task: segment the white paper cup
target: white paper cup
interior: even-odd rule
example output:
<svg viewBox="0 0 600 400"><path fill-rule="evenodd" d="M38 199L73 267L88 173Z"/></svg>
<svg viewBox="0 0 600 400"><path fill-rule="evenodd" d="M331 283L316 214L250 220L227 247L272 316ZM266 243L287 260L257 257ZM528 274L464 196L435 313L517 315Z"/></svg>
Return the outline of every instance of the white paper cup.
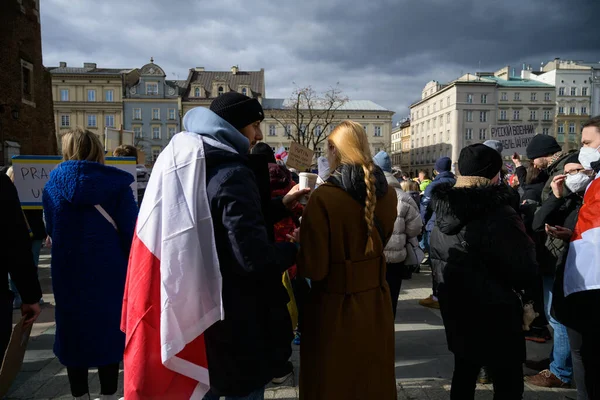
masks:
<svg viewBox="0 0 600 400"><path fill-rule="evenodd" d="M299 190L310 188L312 192L314 190L317 182L318 176L317 174L304 172L299 174ZM306 205L309 196L305 196L299 200L300 204Z"/></svg>

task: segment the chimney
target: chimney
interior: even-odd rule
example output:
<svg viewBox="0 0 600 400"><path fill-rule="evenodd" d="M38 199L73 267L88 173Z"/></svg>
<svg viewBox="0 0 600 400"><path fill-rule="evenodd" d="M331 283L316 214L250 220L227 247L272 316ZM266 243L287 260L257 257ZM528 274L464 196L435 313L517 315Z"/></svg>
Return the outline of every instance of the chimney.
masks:
<svg viewBox="0 0 600 400"><path fill-rule="evenodd" d="M84 63L83 66L85 68L95 69L97 66L97 64L95 63Z"/></svg>
<svg viewBox="0 0 600 400"><path fill-rule="evenodd" d="M67 66L67 63L66 62L62 62L62 60L59 64L59 67L64 68L68 67Z"/></svg>
<svg viewBox="0 0 600 400"><path fill-rule="evenodd" d="M237 74L239 70L238 66L232 66L231 69L232 74L235 75Z"/></svg>
<svg viewBox="0 0 600 400"><path fill-rule="evenodd" d="M194 70L196 72L204 72L205 70L205 68L203 67L195 67Z"/></svg>

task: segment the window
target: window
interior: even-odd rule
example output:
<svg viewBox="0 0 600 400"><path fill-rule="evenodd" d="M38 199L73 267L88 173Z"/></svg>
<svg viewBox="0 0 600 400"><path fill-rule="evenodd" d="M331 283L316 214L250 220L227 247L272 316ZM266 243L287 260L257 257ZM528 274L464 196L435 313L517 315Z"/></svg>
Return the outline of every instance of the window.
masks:
<svg viewBox="0 0 600 400"><path fill-rule="evenodd" d="M427 106L427 115L431 114L430 113L430 106Z"/></svg>
<svg viewBox="0 0 600 400"><path fill-rule="evenodd" d="M146 95L158 95L158 83L156 82L148 82L150 83L146 83Z"/></svg>
<svg viewBox="0 0 600 400"><path fill-rule="evenodd" d="M564 96L565 94L565 89L564 87L560 87L559 90L559 96Z"/></svg>
<svg viewBox="0 0 600 400"><path fill-rule="evenodd" d="M564 126L563 124L559 124L558 127L558 134L564 134Z"/></svg>
<svg viewBox="0 0 600 400"><path fill-rule="evenodd" d="M170 126L169 128L168 126L168 138L171 139L176 133L176 127L174 127Z"/></svg>
<svg viewBox="0 0 600 400"><path fill-rule="evenodd" d="M169 120L175 120L176 118L176 113L174 108L170 108L169 110L168 108L168 116Z"/></svg>
<svg viewBox="0 0 600 400"><path fill-rule="evenodd" d="M201 92L199 87L196 87L194 90L194 97L200 97L200 94Z"/></svg>
<svg viewBox="0 0 600 400"><path fill-rule="evenodd" d="M451 96L448 96L447 99L447 106L450 106L450 100L451 102L450 97Z"/></svg>
<svg viewBox="0 0 600 400"><path fill-rule="evenodd" d="M446 122L449 123L450 123L450 113L447 113L446 118Z"/></svg>
<svg viewBox="0 0 600 400"><path fill-rule="evenodd" d="M433 111L435 114L436 110L436 104L434 101L433 106Z"/></svg>
<svg viewBox="0 0 600 400"><path fill-rule="evenodd" d="M483 104L487 104L487 94L482 94L481 97L481 103Z"/></svg>
<svg viewBox="0 0 600 400"><path fill-rule="evenodd" d="M583 87L582 90L582 96L587 96L588 94L588 89L587 87Z"/></svg>
<svg viewBox="0 0 600 400"><path fill-rule="evenodd" d="M426 145L429 146L430 144L430 136L427 136L426 141ZM430 151L428 150L427 150L428 152Z"/></svg>
<svg viewBox="0 0 600 400"><path fill-rule="evenodd" d="M551 99L551 93L546 92L544 98L545 101L550 101Z"/></svg>
<svg viewBox="0 0 600 400"><path fill-rule="evenodd" d="M576 114L576 107L572 107L574 106L570 107L569 112L569 114Z"/></svg>
<svg viewBox="0 0 600 400"><path fill-rule="evenodd" d="M537 114L535 110L531 110L530 113L530 120L533 121L537 120Z"/></svg>
<svg viewBox="0 0 600 400"><path fill-rule="evenodd" d="M363 128L366 134L368 134L368 126L367 125L363 125Z"/></svg>
<svg viewBox="0 0 600 400"><path fill-rule="evenodd" d="M508 98L507 93L508 92L502 92L501 95L501 100L503 101L507 101Z"/></svg>
<svg viewBox="0 0 600 400"><path fill-rule="evenodd" d="M487 122L487 112L485 111L481 111L480 114L480 122Z"/></svg>
<svg viewBox="0 0 600 400"><path fill-rule="evenodd" d="M437 118L434 118L432 122L432 127L435 128L436 128L436 124Z"/></svg>
<svg viewBox="0 0 600 400"><path fill-rule="evenodd" d="M472 136L473 130L471 128L467 128L465 132L465 139L468 140L472 140Z"/></svg>
<svg viewBox="0 0 600 400"><path fill-rule="evenodd" d="M446 141L449 141L450 139L450 130L447 130L446 135Z"/></svg>
<svg viewBox="0 0 600 400"><path fill-rule="evenodd" d="M160 148L153 148L152 151L152 161L155 162L156 162L160 154L161 150Z"/></svg>
<svg viewBox="0 0 600 400"><path fill-rule="evenodd" d="M315 128L314 133L317 138L320 138L322 134L322 127L321 125L317 125Z"/></svg>
<svg viewBox="0 0 600 400"><path fill-rule="evenodd" d="M500 110L500 116L499 120L503 121L507 120L507 114L506 110Z"/></svg>
<svg viewBox="0 0 600 400"><path fill-rule="evenodd" d="M473 95L471 94L467 94L467 103L473 103Z"/></svg>
<svg viewBox="0 0 600 400"><path fill-rule="evenodd" d="M218 96L222 95L224 93L224 89L223 86L219 86L218 89Z"/></svg>
<svg viewBox="0 0 600 400"><path fill-rule="evenodd" d="M485 128L481 128L479 131L479 139L481 140L485 140L486 138L486 130Z"/></svg>
<svg viewBox="0 0 600 400"><path fill-rule="evenodd" d="M542 134L547 135L549 135L549 128L543 128L542 130Z"/></svg>
<svg viewBox="0 0 600 400"><path fill-rule="evenodd" d="M140 126L134 126L133 129L135 137L136 138L143 138L142 129Z"/></svg>
<svg viewBox="0 0 600 400"><path fill-rule="evenodd" d="M513 120L520 120L520 111L518 110L514 110L513 113Z"/></svg>
<svg viewBox="0 0 600 400"><path fill-rule="evenodd" d="M285 126L285 134L289 139L291 136L292 128L293 127L289 124Z"/></svg>
<svg viewBox="0 0 600 400"><path fill-rule="evenodd" d="M572 96L576 96L577 94L577 89L576 87L572 87L570 90L571 97Z"/></svg>
<svg viewBox="0 0 600 400"><path fill-rule="evenodd" d="M114 115L106 115L105 118L105 126L108 127L113 127L115 126Z"/></svg>
<svg viewBox="0 0 600 400"><path fill-rule="evenodd" d="M61 127L70 127L70 114L64 114L62 115L61 116Z"/></svg>
<svg viewBox="0 0 600 400"><path fill-rule="evenodd" d="M156 108L153 108L152 111L152 119L155 120L160 120L160 109Z"/></svg>
<svg viewBox="0 0 600 400"><path fill-rule="evenodd" d="M519 101L521 100L520 96L520 92L515 92L514 95L514 99L515 101Z"/></svg>
<svg viewBox="0 0 600 400"><path fill-rule="evenodd" d="M543 119L547 121L548 120L550 120L550 112L549 110L545 110L544 112L544 116Z"/></svg>
<svg viewBox="0 0 600 400"><path fill-rule="evenodd" d="M531 101L537 101L537 93L531 93Z"/></svg>
<svg viewBox="0 0 600 400"><path fill-rule="evenodd" d="M441 114L439 117L439 124L441 128L443 124L443 117Z"/></svg>
<svg viewBox="0 0 600 400"><path fill-rule="evenodd" d="M563 106L559 106L558 111L559 114L564 114L564 108Z"/></svg>
<svg viewBox="0 0 600 400"><path fill-rule="evenodd" d="M21 60L22 86L22 101L27 104L34 105L33 100L33 64L23 60Z"/></svg>
<svg viewBox="0 0 600 400"><path fill-rule="evenodd" d="M96 90L90 89L87 92L87 100L88 102L92 102L96 101Z"/></svg>
<svg viewBox="0 0 600 400"><path fill-rule="evenodd" d="M465 111L466 117L466 121L468 122L472 122L473 120L473 115L472 111L468 110L470 111Z"/></svg>
<svg viewBox="0 0 600 400"><path fill-rule="evenodd" d="M161 131L160 126L153 126L152 129L152 135L153 139L160 139L161 137Z"/></svg>
<svg viewBox="0 0 600 400"><path fill-rule="evenodd" d="M113 102L114 100L114 90L106 90L105 93L105 101L108 102Z"/></svg>
<svg viewBox="0 0 600 400"><path fill-rule="evenodd" d="M95 114L88 114L87 119L87 126L90 127L97 127L97 118Z"/></svg>
<svg viewBox="0 0 600 400"><path fill-rule="evenodd" d="M133 119L136 120L140 120L142 119L142 115L141 108L134 108L133 111Z"/></svg>
<svg viewBox="0 0 600 400"><path fill-rule="evenodd" d="M587 107L581 107L581 113L582 115L586 115L587 113Z"/></svg>
<svg viewBox="0 0 600 400"><path fill-rule="evenodd" d="M433 144L436 144L437 142L437 135L435 134L433 134Z"/></svg>
<svg viewBox="0 0 600 400"><path fill-rule="evenodd" d="M67 89L61 89L60 92L60 101L69 101L69 90Z"/></svg>
<svg viewBox="0 0 600 400"><path fill-rule="evenodd" d="M276 136L276 126L274 125L269 125L269 136Z"/></svg>
<svg viewBox="0 0 600 400"><path fill-rule="evenodd" d="M242 88L242 94L246 96L247 96L247 88Z"/></svg>
<svg viewBox="0 0 600 400"><path fill-rule="evenodd" d="M570 124L569 122L569 134L574 134L575 132L575 123L571 122Z"/></svg>

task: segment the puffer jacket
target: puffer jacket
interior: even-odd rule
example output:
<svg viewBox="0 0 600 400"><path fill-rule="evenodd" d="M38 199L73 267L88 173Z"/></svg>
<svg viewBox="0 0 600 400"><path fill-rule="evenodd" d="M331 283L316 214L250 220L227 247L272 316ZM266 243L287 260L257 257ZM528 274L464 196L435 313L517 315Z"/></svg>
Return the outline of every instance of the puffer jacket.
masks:
<svg viewBox="0 0 600 400"><path fill-rule="evenodd" d="M449 348L455 355L484 365L495 362L500 358L516 360L525 358L525 342L522 330L522 305L516 293L534 284L537 272L534 244L528 237L521 219L512 206L512 193L506 185L493 185L469 187L464 184L464 177L459 177L455 187L443 184L433 191L432 201L436 215L435 227L432 232L430 257L439 282L438 295ZM472 329L475 323L478 329Z"/></svg>
<svg viewBox="0 0 600 400"><path fill-rule="evenodd" d="M400 263L405 261L407 256L406 244L409 239L415 237L421 233L422 227L422 223L418 209L412 197L401 189L400 183L391 173L385 172L385 174L389 187L393 187L397 195L397 210L398 214L394 226L392 235L384 251L387 263Z"/></svg>

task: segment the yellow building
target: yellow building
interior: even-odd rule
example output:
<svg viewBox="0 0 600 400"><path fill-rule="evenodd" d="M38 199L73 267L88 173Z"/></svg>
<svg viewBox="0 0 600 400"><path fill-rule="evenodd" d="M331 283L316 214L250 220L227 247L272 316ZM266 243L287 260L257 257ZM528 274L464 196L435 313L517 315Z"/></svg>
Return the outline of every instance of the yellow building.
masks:
<svg viewBox="0 0 600 400"><path fill-rule="evenodd" d="M401 161L400 166L402 170L408 172L410 168L410 161L411 127L410 118L401 123L400 127L401 147Z"/></svg>
<svg viewBox="0 0 600 400"><path fill-rule="evenodd" d="M139 72L134 69L97 68L96 63L84 63L82 67L68 67L66 62L61 62L58 67L47 67L52 76L52 95L54 103L54 113L57 136L73 127L82 127L98 134L103 141L106 127L120 129L123 123L123 96L125 84L130 81L136 81L139 77Z"/></svg>
<svg viewBox="0 0 600 400"><path fill-rule="evenodd" d="M392 161L392 165L395 167L400 167L402 154L401 133L400 123L397 123L392 130L391 137L391 146L390 157Z"/></svg>

